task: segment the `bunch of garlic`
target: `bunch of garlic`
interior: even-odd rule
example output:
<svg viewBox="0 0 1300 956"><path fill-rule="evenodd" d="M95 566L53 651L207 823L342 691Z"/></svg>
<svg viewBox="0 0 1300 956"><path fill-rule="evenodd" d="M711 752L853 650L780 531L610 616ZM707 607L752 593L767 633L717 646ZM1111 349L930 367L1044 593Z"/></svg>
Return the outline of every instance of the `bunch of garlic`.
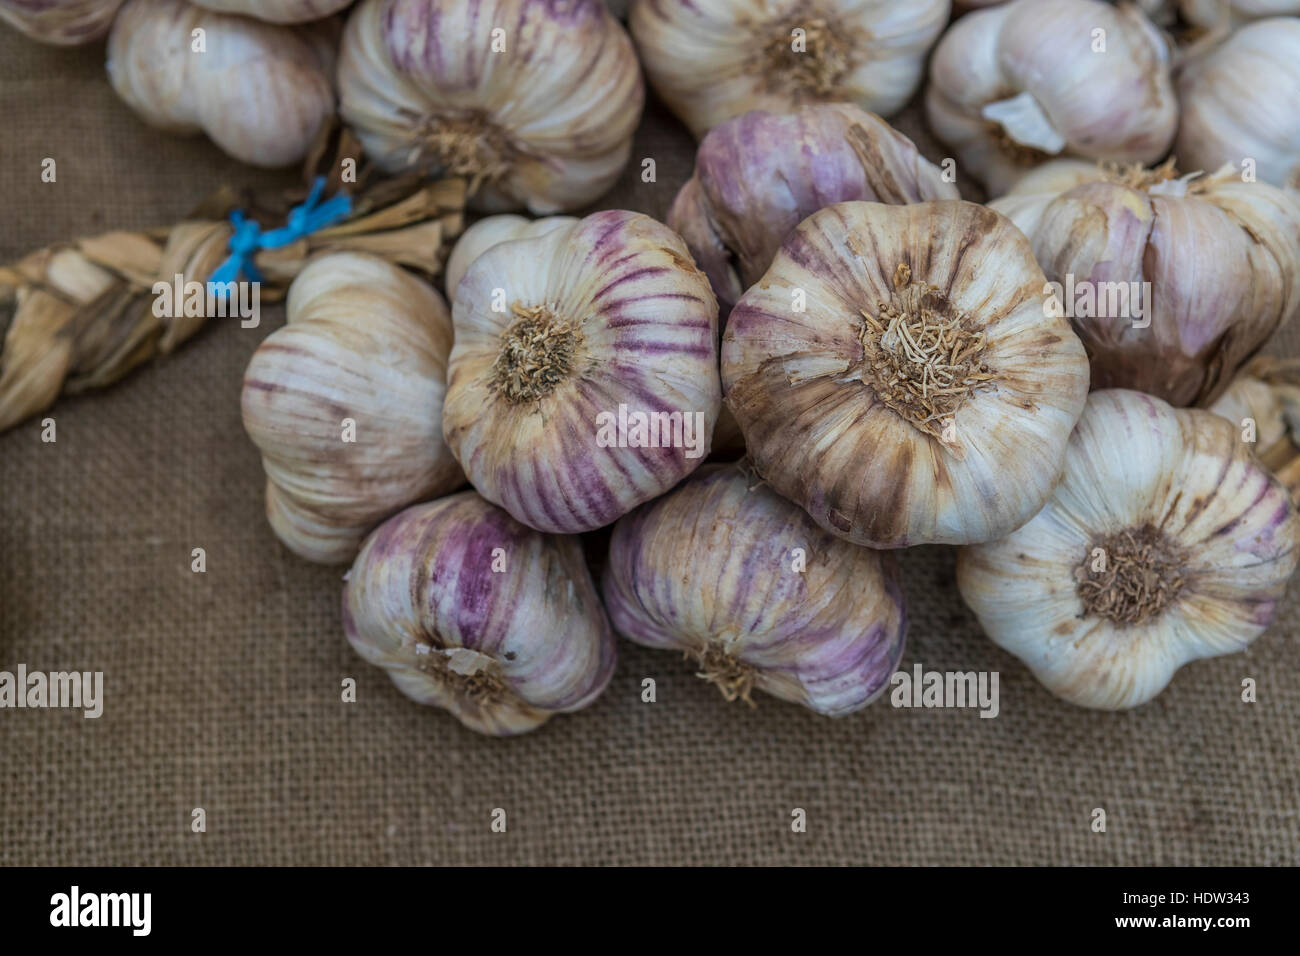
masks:
<svg viewBox="0 0 1300 956"><path fill-rule="evenodd" d="M0 0L0 20L8 23L24 34L43 43L64 46L79 45L94 42L106 34L123 0Z"/></svg>
<svg viewBox="0 0 1300 956"><path fill-rule="evenodd" d="M963 549L958 560L958 588L991 639L1026 663L1037 678L1056 695L1081 706L1105 709L1133 708L1154 698L1185 662L1245 649L1270 623L1300 554L1300 520L1285 490L1253 456L1234 425L1209 411L1173 408L1159 399L1123 389L1093 393L1068 446L1064 476L1046 506L1031 522L1001 541Z"/></svg>
<svg viewBox="0 0 1300 956"><path fill-rule="evenodd" d="M371 160L388 173L414 168L467 177L477 206L491 211L525 207L537 215L585 206L611 187L627 162L645 93L631 40L598 0L537 3L532 0L487 0L450 4L435 0L363 0L349 17L341 46L338 76L341 116L356 132Z"/></svg>
<svg viewBox="0 0 1300 956"><path fill-rule="evenodd" d="M480 733L502 736L532 731L555 713L576 711L592 703L610 681L616 661L615 642L577 538L539 533L523 526L469 491L409 508L384 523L367 538L346 578L343 596L343 627L349 643L363 659L384 669L399 689L417 702L447 709L465 726Z"/></svg>
<svg viewBox="0 0 1300 956"><path fill-rule="evenodd" d="M539 236L563 226L570 226L578 221L575 217L556 216L533 220L518 215L501 214L483 218L464 231L452 249L445 270L446 288L449 298L453 299L461 278L477 258L493 246L505 241Z"/></svg>
<svg viewBox="0 0 1300 956"><path fill-rule="evenodd" d="M543 531L577 533L606 525L641 503L666 491L704 461L721 404L717 359L717 305L708 283L677 234L644 214L608 210L530 238L499 242L477 257L456 287L453 309L455 336L443 422L446 440L478 492L527 525Z"/></svg>
<svg viewBox="0 0 1300 956"><path fill-rule="evenodd" d="M254 353L245 375L241 404L245 429L262 454L267 480L267 515L276 534L294 552L312 561L335 564L351 560L363 536L377 523L412 502L447 493L463 483L463 476L441 436L441 414L453 328L443 300L431 286L381 258L353 252L323 256L304 268L289 290L286 325L269 335Z"/></svg>
<svg viewBox="0 0 1300 956"><path fill-rule="evenodd" d="M696 659L700 676L713 682L728 700L748 699L754 689L831 716L845 715L866 706L884 691L903 654L906 615L891 556L847 543L819 528L802 510L770 489L743 464L703 468L668 494L635 510L615 524L602 589L614 628L625 637L649 647L678 651Z"/></svg>
<svg viewBox="0 0 1300 956"><path fill-rule="evenodd" d="M634 0L628 21L649 80L657 93L698 138L725 120L757 108L782 113L810 103L849 102L884 116L900 110L919 84L926 54L947 22L950 0L812 0Z"/></svg>
<svg viewBox="0 0 1300 956"><path fill-rule="evenodd" d="M741 298L730 315L721 350L726 403L739 421L753 465L775 490L804 507L820 526L857 544L888 548L927 543L965 543L998 539L1030 519L1044 505L1060 473L1066 441L1087 398L1088 366L1084 349L1058 311L1028 242L1009 220L985 207L957 200L898 206L853 201L829 206L804 221L786 240L765 276Z"/></svg>
<svg viewBox="0 0 1300 956"><path fill-rule="evenodd" d="M114 90L149 124L177 133L205 132L217 146L235 158L257 166L276 167L300 161L334 111L332 79L335 25L331 22L291 28L205 10L180 0L128 0L114 23L108 45L108 71Z"/></svg>
<svg viewBox="0 0 1300 956"><path fill-rule="evenodd" d="M1090 354L1093 388L1121 387L1142 390L1179 406L1210 403L1276 329L1300 312L1300 195L1262 183L1245 183L1229 168L1215 175L1179 177L1170 162L1154 170L1108 166L1086 171L1071 163L1058 170L1048 166L1025 178L1005 197L989 205L1010 217L1030 239L1036 256Z"/></svg>
<svg viewBox="0 0 1300 956"><path fill-rule="evenodd" d="M859 199L897 204L960 197L958 188L920 154L912 142L879 118L847 103L805 106L787 115L755 110L722 123L706 134L697 151L694 174L678 193L668 215L667 224L681 235L718 296L723 321L743 292L765 273L784 238L807 216L828 204Z"/></svg>
<svg viewBox="0 0 1300 956"><path fill-rule="evenodd" d="M1165 40L1138 9L1126 6L1116 8L1096 0L1017 0L1008 4L974 12L958 20L941 40L931 61L925 108L933 131L956 150L962 168L984 182L994 196L1006 190L1025 169L1056 156L1067 155L1127 162L1153 162L1167 153L1178 121Z"/></svg>
<svg viewBox="0 0 1300 956"><path fill-rule="evenodd" d="M197 5L214 11L246 16L270 22L296 24L322 19L338 12L350 4L353 0L190 0Z"/></svg>
<svg viewBox="0 0 1300 956"><path fill-rule="evenodd" d="M1278 185L1300 189L1300 114L1295 105L1300 99L1300 18L1282 17L1251 23L1232 34L1223 43L1191 58L1180 73L1178 87L1182 111L1175 151L1182 168L1211 172L1228 163L1244 174Z"/></svg>

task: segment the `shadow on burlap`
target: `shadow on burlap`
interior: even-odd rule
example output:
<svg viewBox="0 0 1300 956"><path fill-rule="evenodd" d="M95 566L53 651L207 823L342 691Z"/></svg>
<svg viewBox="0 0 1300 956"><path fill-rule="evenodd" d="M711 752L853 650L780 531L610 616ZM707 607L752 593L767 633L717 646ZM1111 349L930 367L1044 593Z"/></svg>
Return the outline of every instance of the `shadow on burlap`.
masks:
<svg viewBox="0 0 1300 956"><path fill-rule="evenodd" d="M1229 864L1296 863L1300 836L1296 757L1300 736L1300 622L1294 600L1248 653L1188 666L1153 704L1123 715L1082 712L1051 698L1016 661L983 638L954 590L952 551L925 547L902 555L912 623L904 668L1001 671L1001 716L985 721L972 710L893 710L886 701L837 722L764 698L757 710L727 704L679 658L622 643L618 674L594 707L511 741L474 736L443 713L412 704L347 648L338 623L341 569L311 567L281 548L264 521L261 463L239 424L241 371L260 340L284 320L276 308L253 330L214 325L181 351L105 393L59 402L57 444L42 444L35 422L0 436L0 669L104 671L104 716L90 721L71 711L0 710L0 864L814 864ZM0 210L0 259L75 235L173 222L222 181L269 185L293 178L242 168L199 140L155 135L115 99L103 75L102 47L73 51L42 48L0 29ZM690 169L692 142L677 124L652 109L633 155L657 159L658 183L640 183L638 161L603 206L637 208L661 218ZM1259 703L1240 703L1241 679L1259 681ZM340 703L340 681L355 676L359 702ZM57 159L58 183L40 183L42 158ZM658 703L640 702L642 678L658 681ZM807 810L807 833L791 833L791 808ZM207 574L190 572L192 548L206 549ZM193 808L206 809L207 833L189 831ZM491 812L507 809L508 833L491 832ZM1108 833L1090 831L1095 807L1106 808ZM1278 346L1296 352L1294 328ZM917 136L911 116L898 125Z"/></svg>

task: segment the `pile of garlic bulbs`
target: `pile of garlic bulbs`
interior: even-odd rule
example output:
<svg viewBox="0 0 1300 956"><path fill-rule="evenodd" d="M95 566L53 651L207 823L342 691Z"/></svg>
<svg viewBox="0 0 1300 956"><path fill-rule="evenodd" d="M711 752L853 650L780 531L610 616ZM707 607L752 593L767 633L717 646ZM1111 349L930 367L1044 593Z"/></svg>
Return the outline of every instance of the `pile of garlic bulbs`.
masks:
<svg viewBox="0 0 1300 956"><path fill-rule="evenodd" d="M346 566L342 629L352 647L414 700L445 709L477 733L513 735L594 704L615 673L618 637L680 655L728 700L782 699L824 716L850 715L878 698L903 659L908 615L895 552L923 544L958 547L956 587L991 642L1017 656L1050 692L1078 706L1117 710L1150 702L1189 661L1245 649L1272 623L1300 553L1300 374L1257 355L1300 311L1300 17L1300 3L1023 0L951 4L946 0L632 0L625 27L599 0L279 0L144 0L34 3L0 0L0 15L53 43L107 35L112 86L151 125L204 134L232 156L269 167L301 160L338 116L357 138L372 177L462 179L479 218L451 251L440 290L390 262L351 252L317 258L293 282L286 324L260 343L244 377L243 422L264 463L267 523L287 548L307 560ZM648 87L696 142L693 168L673 178L638 133ZM915 143L884 120L911 100L943 147ZM618 181L664 216L600 205Z"/></svg>

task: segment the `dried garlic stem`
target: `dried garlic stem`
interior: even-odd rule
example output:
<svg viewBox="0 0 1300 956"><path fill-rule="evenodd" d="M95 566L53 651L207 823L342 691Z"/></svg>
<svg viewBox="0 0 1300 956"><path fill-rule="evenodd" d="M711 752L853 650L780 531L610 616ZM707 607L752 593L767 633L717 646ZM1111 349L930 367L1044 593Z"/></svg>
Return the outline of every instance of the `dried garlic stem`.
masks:
<svg viewBox="0 0 1300 956"><path fill-rule="evenodd" d="M1184 583L1182 570L1189 556L1154 525L1147 524L1094 539L1083 562L1075 571L1079 594L1087 615L1106 618L1116 625L1138 624L1162 613L1178 594ZM1099 561L1101 569L1092 570Z"/></svg>
<svg viewBox="0 0 1300 956"><path fill-rule="evenodd" d="M754 667L735 658L718 645L710 644L703 649L695 652L700 669L695 675L715 685L729 703L741 699L752 708L757 706L751 697L757 677L757 671ZM689 658L691 652L685 652L684 657Z"/></svg>
<svg viewBox="0 0 1300 956"><path fill-rule="evenodd" d="M861 310L864 321L858 335L864 351L863 381L872 386L882 403L934 438L941 437L945 420L949 419L975 390L990 387L995 375L980 359L985 349L985 334L969 316L956 314L950 302L934 286L912 281L910 266L900 262L892 278L895 289L888 301L877 302L879 316Z"/></svg>
<svg viewBox="0 0 1300 956"><path fill-rule="evenodd" d="M417 650L416 665L420 671L443 684L449 692L478 707L487 707L511 695L503 676L499 662L490 657L466 648L446 649L438 645L421 644Z"/></svg>
<svg viewBox="0 0 1300 956"><path fill-rule="evenodd" d="M838 90L844 78L854 68L853 55L854 44L851 33L841 26L820 15L796 14L776 24L764 51L765 70L763 74L772 92L786 95L807 96L822 99L831 98ZM795 49L796 35L802 42L802 49Z"/></svg>
<svg viewBox="0 0 1300 956"><path fill-rule="evenodd" d="M431 159L445 175L464 177L468 180L468 194L472 196L485 184L496 183L508 175L520 152L499 127L492 123L482 111L472 111L455 117L435 116L428 117L417 133L417 146L413 152L412 166Z"/></svg>

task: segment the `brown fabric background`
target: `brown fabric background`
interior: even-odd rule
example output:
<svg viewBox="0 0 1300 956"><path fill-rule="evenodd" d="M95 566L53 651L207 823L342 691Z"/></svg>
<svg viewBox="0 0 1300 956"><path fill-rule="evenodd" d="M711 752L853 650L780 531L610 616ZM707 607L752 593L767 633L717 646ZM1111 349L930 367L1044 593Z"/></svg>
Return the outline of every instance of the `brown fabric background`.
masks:
<svg viewBox="0 0 1300 956"><path fill-rule="evenodd" d="M57 405L58 444L42 444L34 422L0 436L0 669L104 671L104 716L94 721L69 711L0 710L0 864L1230 864L1297 863L1300 843L1296 757L1300 736L1300 620L1294 600L1249 653L1188 666L1153 704L1123 715L1084 712L1052 699L1014 659L983 638L955 592L951 551L926 547L902 555L912 619L905 668L1001 671L1001 716L987 721L972 711L893 710L886 701L838 722L765 698L756 711L726 703L680 659L622 643L618 674L597 705L516 740L488 740L401 696L382 673L353 656L338 626L341 569L308 566L280 546L264 521L261 463L239 424L240 376L252 350L283 318L269 309L259 330L212 326L186 348L106 392ZM251 184L289 180L238 166L200 140L155 135L116 100L103 75L102 47L73 51L42 48L0 28L0 258L83 233L172 222L222 181ZM692 144L680 126L652 108L633 155L657 159L659 183L642 185L633 168L607 203L662 215L691 166ZM1238 701L1243 676L1259 680L1259 704ZM340 679L357 678L359 702L340 703ZM657 679L659 703L640 703L640 680ZM808 832L790 832L791 807L808 810ZM40 183L40 161L57 159L58 184ZM208 833L189 832L192 808L207 809ZM191 548L207 549L208 573L190 572ZM1109 833L1090 832L1092 808L1107 809ZM508 810L508 833L490 832L494 807ZM1297 351L1295 329L1283 335L1283 350Z"/></svg>

